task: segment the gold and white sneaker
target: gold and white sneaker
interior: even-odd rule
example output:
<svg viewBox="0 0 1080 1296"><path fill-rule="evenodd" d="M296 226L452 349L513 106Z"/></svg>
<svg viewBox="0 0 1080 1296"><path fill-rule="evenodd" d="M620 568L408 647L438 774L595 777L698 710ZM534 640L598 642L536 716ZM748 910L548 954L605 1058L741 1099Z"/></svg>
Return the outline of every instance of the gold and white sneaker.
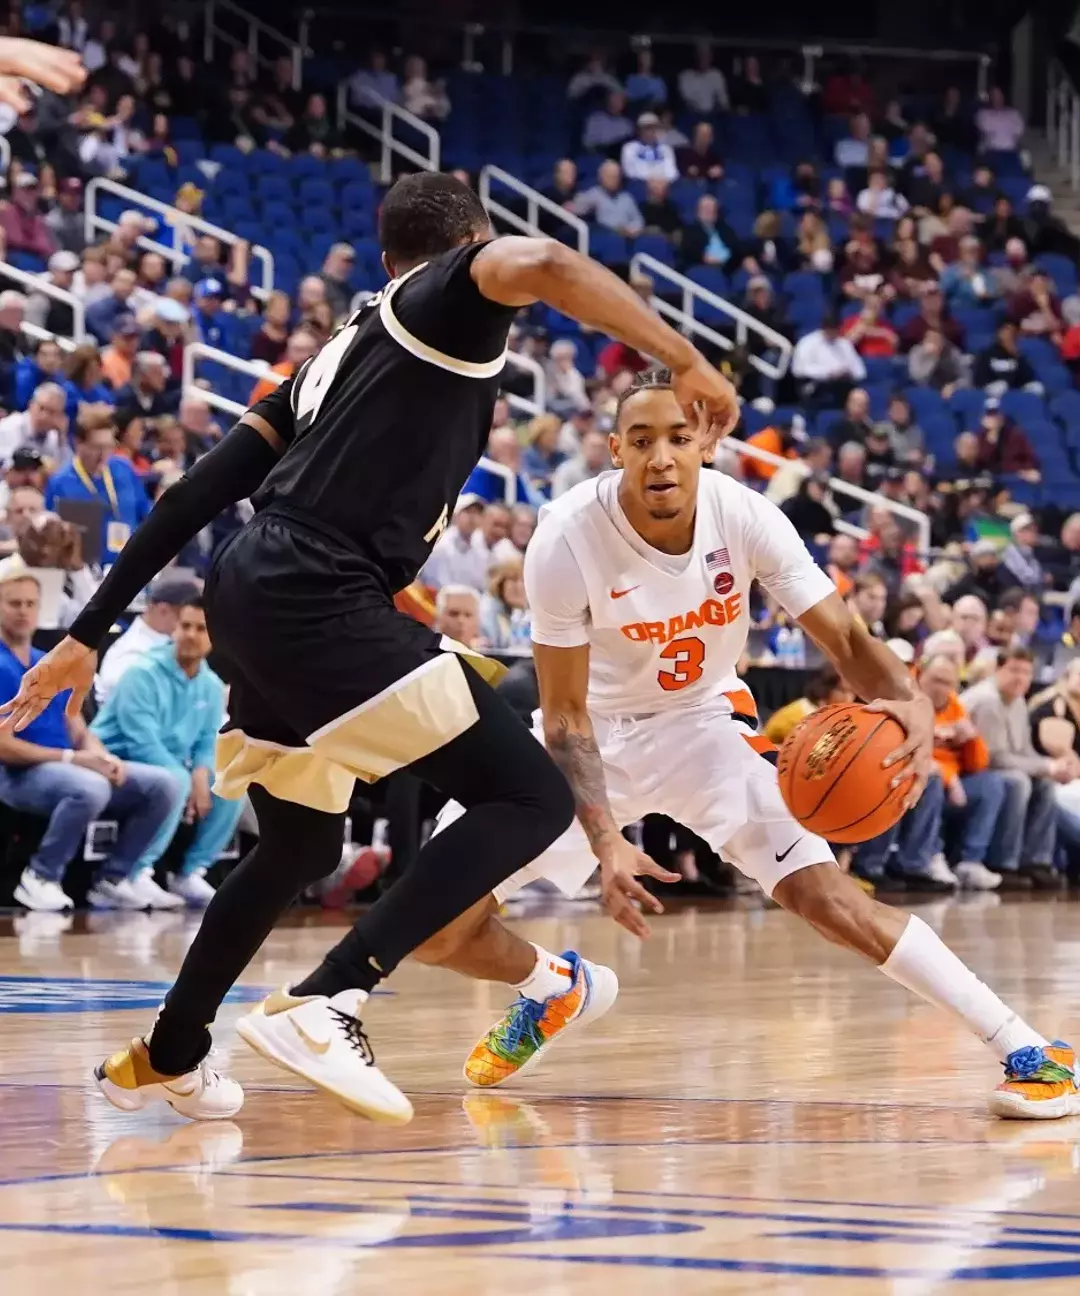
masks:
<svg viewBox="0 0 1080 1296"><path fill-rule="evenodd" d="M222 1120L230 1118L240 1111L244 1102L244 1091L237 1082L218 1073L204 1061L191 1071L177 1076L162 1075L151 1066L147 1045L143 1039L136 1038L124 1049L114 1054L94 1070L97 1087L112 1105L125 1112L139 1111L153 1101L164 1101L178 1113L192 1120Z"/></svg>
<svg viewBox="0 0 1080 1296"><path fill-rule="evenodd" d="M273 992L255 1011L240 1018L236 1028L242 1039L257 1052L276 1065L299 1076L333 1096L351 1110L376 1122L406 1124L414 1117L411 1103L375 1064L375 1057L358 1016L369 995L361 990L346 990L330 998L323 996L295 997L287 989Z"/></svg>

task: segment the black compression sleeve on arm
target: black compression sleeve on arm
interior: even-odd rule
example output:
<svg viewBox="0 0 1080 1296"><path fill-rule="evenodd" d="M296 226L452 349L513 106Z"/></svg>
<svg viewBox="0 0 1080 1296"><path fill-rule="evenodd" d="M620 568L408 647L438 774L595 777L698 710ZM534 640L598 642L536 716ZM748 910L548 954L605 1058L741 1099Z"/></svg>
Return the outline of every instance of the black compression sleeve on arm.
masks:
<svg viewBox="0 0 1080 1296"><path fill-rule="evenodd" d="M95 649L134 598L183 547L226 508L255 492L278 460L278 453L257 430L241 422L164 494L122 550L97 592L69 629L70 636L87 646Z"/></svg>

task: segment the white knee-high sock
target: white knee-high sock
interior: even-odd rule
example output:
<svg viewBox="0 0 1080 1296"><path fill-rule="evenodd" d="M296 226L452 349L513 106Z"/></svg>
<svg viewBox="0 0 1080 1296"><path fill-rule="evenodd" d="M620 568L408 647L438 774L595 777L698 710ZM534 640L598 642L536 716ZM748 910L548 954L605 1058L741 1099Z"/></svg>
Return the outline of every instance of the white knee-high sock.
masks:
<svg viewBox="0 0 1080 1296"><path fill-rule="evenodd" d="M534 943L533 947L537 957L534 969L526 979L513 987L522 995L538 1002L542 1002L553 995L565 993L571 987L573 974L570 962L548 952Z"/></svg>
<svg viewBox="0 0 1080 1296"><path fill-rule="evenodd" d="M1020 1018L951 951L928 925L913 914L893 951L880 969L883 973L933 1005L959 1018L1004 1061L1016 1049L1029 1046L1045 1046L1048 1042Z"/></svg>

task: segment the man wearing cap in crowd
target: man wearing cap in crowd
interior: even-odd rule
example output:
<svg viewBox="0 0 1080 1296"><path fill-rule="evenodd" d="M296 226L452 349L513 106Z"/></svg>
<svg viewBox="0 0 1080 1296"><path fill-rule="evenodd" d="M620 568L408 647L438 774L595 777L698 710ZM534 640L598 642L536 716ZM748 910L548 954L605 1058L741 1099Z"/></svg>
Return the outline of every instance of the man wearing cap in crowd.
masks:
<svg viewBox="0 0 1080 1296"><path fill-rule="evenodd" d="M660 119L654 112L644 112L637 118L637 136L623 145L621 152L621 166L624 177L629 180L644 181L651 179L661 179L673 184L678 178L678 170L673 147L659 141Z"/></svg>
<svg viewBox="0 0 1080 1296"><path fill-rule="evenodd" d="M326 256L319 277L325 285L326 294L336 321L344 316L348 311L353 291L349 281L355 268L356 256L354 248L347 242L338 242L331 247Z"/></svg>
<svg viewBox="0 0 1080 1296"><path fill-rule="evenodd" d="M117 318L110 343L101 353L101 365L103 376L115 391L124 388L131 382L134 359L139 350L142 331L134 315L125 313Z"/></svg>
<svg viewBox="0 0 1080 1296"><path fill-rule="evenodd" d="M1033 184L1027 192L1027 212L1022 221L1024 239L1032 258L1049 253L1066 256L1075 263L1080 258L1080 242L1059 217L1053 215L1051 208L1053 199L1051 190L1045 184Z"/></svg>
<svg viewBox="0 0 1080 1296"><path fill-rule="evenodd" d="M35 390L26 410L13 413L0 420L0 464L9 465L16 452L22 449L35 451L56 469L63 466L71 458L67 440L66 392L59 384L50 382L41 385Z"/></svg>
<svg viewBox="0 0 1080 1296"><path fill-rule="evenodd" d="M234 317L222 309L228 294L226 283L220 276L200 280L194 287L194 307L192 320L198 339L206 345L234 353L239 352L237 324Z"/></svg>
<svg viewBox="0 0 1080 1296"><path fill-rule="evenodd" d="M106 651L100 662L94 685L95 696L99 705L103 705L124 673L152 649L169 643L178 625L180 608L200 593L196 582L166 575L159 578L149 589L144 610Z"/></svg>
<svg viewBox="0 0 1080 1296"><path fill-rule="evenodd" d="M0 227L3 231L8 252L20 252L35 256L45 263L57 248L53 235L40 211L38 203L39 196L38 179L31 171L21 171L16 178L14 188L10 196L11 201L0 208Z"/></svg>
<svg viewBox="0 0 1080 1296"><path fill-rule="evenodd" d="M117 759L90 733L82 717L69 721L65 715L66 691L52 700L41 715L17 735L0 735L0 801L16 809L48 817L47 828L16 889L15 900L31 910L59 911L73 906L63 888L64 875L91 823L102 816L118 821L118 835L100 869L89 896L92 906L139 909L146 906L123 886L134 864L147 848L172 809L177 793L169 772ZM44 655L31 644L38 625L41 588L18 555L0 561L0 698L14 698L26 671Z"/></svg>
<svg viewBox="0 0 1080 1296"><path fill-rule="evenodd" d="M1020 587L1029 592L1037 593L1042 591L1046 585L1042 566L1034 553L1039 537L1038 528L1034 518L1030 513L1022 512L1012 519L1010 526L1011 541L1002 554L1001 559L1002 566Z"/></svg>
<svg viewBox="0 0 1080 1296"><path fill-rule="evenodd" d="M30 291L24 313L26 321L57 335L68 337L74 334L74 314L72 305L68 302L56 299L43 292ZM79 257L74 252L61 250L53 253L48 260L48 272L42 281L68 293L72 292L75 273L80 267Z"/></svg>
<svg viewBox="0 0 1080 1296"><path fill-rule="evenodd" d="M451 523L436 543L420 574L420 581L434 591L450 585L465 585L475 590L485 590L487 581L488 555L473 542L485 508L485 500L477 493L464 493L458 498Z"/></svg>
<svg viewBox="0 0 1080 1296"><path fill-rule="evenodd" d="M25 489L33 489L41 498L40 508L44 510L44 490L47 479L47 472L42 455L37 449L24 447L15 451L0 481L0 509L4 514L10 526L10 513L13 506L15 492Z"/></svg>
<svg viewBox="0 0 1080 1296"><path fill-rule="evenodd" d="M77 177L65 177L57 182L57 199L55 207L45 217L45 222L60 250L70 252L80 257L86 246L85 221L82 209L83 181Z"/></svg>

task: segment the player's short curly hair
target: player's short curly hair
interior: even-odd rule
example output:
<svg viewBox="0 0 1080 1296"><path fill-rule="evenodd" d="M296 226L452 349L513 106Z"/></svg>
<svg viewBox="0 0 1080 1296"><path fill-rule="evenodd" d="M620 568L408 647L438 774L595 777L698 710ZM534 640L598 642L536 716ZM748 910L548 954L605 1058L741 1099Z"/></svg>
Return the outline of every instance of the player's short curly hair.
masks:
<svg viewBox="0 0 1080 1296"><path fill-rule="evenodd" d="M632 397L642 391L656 389L672 389L674 381L672 370L660 367L645 370L634 375L633 380L617 398L615 416L616 426L624 404Z"/></svg>
<svg viewBox="0 0 1080 1296"><path fill-rule="evenodd" d="M379 237L381 245L390 260L397 262L418 261L441 254L472 240L490 228L487 214L477 194L465 184L448 174L436 172L420 172L401 177L389 190L382 204L379 217Z"/></svg>

